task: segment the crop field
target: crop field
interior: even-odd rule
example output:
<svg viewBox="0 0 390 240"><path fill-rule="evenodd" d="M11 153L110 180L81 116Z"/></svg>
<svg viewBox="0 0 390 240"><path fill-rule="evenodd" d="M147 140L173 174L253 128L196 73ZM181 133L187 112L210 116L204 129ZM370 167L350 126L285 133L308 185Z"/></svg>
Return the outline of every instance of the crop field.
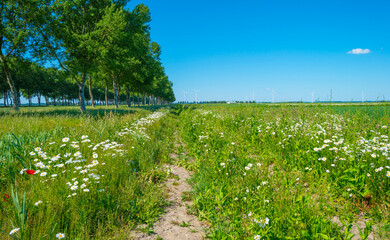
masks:
<svg viewBox="0 0 390 240"><path fill-rule="evenodd" d="M104 107L88 110L89 114L79 114L76 107L60 107L22 108L19 114L0 108L0 239L144 239L134 237L133 232L140 231L149 239L166 239L156 234L156 225L172 203L166 190L167 181L176 177L170 170L174 166L186 168L192 176L188 179L191 189L180 198L189 213L205 224L201 232L204 239L390 239L390 159L389 152L390 105L367 105L269 104L217 104L212 105L176 105L158 108L120 108L116 110ZM190 223L177 223L182 228L192 228Z"/></svg>

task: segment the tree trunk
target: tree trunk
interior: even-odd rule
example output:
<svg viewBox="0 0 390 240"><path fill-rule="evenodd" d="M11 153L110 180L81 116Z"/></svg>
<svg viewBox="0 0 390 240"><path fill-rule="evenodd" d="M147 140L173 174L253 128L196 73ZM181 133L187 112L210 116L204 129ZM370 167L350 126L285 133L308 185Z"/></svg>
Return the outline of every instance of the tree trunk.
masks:
<svg viewBox="0 0 390 240"><path fill-rule="evenodd" d="M15 111L19 111L20 103L20 101L18 101L18 96L16 88L13 80L11 74L7 61L3 55L2 56L1 54L0 59L3 64L4 69L6 77L8 83L12 94L13 100L13 108Z"/></svg>
<svg viewBox="0 0 390 240"><path fill-rule="evenodd" d="M91 104L92 108L95 108L94 99L92 91L91 81L91 77L88 77L89 92L90 97L91 101Z"/></svg>
<svg viewBox="0 0 390 240"><path fill-rule="evenodd" d="M113 82L114 94L115 108L116 108L120 107L118 105L118 86L117 81L115 77L115 75L113 75Z"/></svg>
<svg viewBox="0 0 390 240"><path fill-rule="evenodd" d="M86 107L85 100L84 89L86 81L86 73L83 73L81 77L81 81L79 82L77 82L79 93L79 100L80 106L80 110L84 115L86 112Z"/></svg>
<svg viewBox="0 0 390 240"><path fill-rule="evenodd" d="M143 97L143 105L146 106L146 94L144 92Z"/></svg>
<svg viewBox="0 0 390 240"><path fill-rule="evenodd" d="M7 91L5 91L4 94L4 107L7 107L8 98L7 93Z"/></svg>
<svg viewBox="0 0 390 240"><path fill-rule="evenodd" d="M49 104L49 98L47 96L43 96L45 97L46 106L50 105Z"/></svg>
<svg viewBox="0 0 390 240"><path fill-rule="evenodd" d="M131 101L130 94L130 90L128 86L126 86L126 91L127 103L128 107L131 107Z"/></svg>
<svg viewBox="0 0 390 240"><path fill-rule="evenodd" d="M31 107L32 103L31 95L29 93L29 89L27 92L28 95L29 107Z"/></svg>
<svg viewBox="0 0 390 240"><path fill-rule="evenodd" d="M109 106L108 101L108 83L106 79L105 82L105 103L107 107Z"/></svg>
<svg viewBox="0 0 390 240"><path fill-rule="evenodd" d="M37 96L38 102L38 106L41 106L41 96L38 92Z"/></svg>
<svg viewBox="0 0 390 240"><path fill-rule="evenodd" d="M53 106L56 106L56 99L57 98L53 97Z"/></svg>

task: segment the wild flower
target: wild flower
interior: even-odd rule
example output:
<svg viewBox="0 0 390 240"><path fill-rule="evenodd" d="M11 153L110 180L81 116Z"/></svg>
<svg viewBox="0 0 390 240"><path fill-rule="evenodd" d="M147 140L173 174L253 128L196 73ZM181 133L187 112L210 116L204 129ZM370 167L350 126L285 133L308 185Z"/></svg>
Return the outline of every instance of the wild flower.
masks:
<svg viewBox="0 0 390 240"><path fill-rule="evenodd" d="M66 137L62 139L62 142L68 142L69 140L70 139Z"/></svg>
<svg viewBox="0 0 390 240"><path fill-rule="evenodd" d="M73 185L73 187L72 185L70 189L73 190L77 190L78 188L78 186L77 185Z"/></svg>
<svg viewBox="0 0 390 240"><path fill-rule="evenodd" d="M14 234L20 230L20 228L16 228L12 230L11 230L9 234L9 235L13 235Z"/></svg>
<svg viewBox="0 0 390 240"><path fill-rule="evenodd" d="M269 218L266 217L265 219L261 219L257 221L258 225L261 227L266 227L264 226L269 224Z"/></svg>
<svg viewBox="0 0 390 240"><path fill-rule="evenodd" d="M89 189L83 189L84 192L89 192Z"/></svg>
<svg viewBox="0 0 390 240"><path fill-rule="evenodd" d="M83 140L88 138L88 135L82 135L81 138Z"/></svg>
<svg viewBox="0 0 390 240"><path fill-rule="evenodd" d="M5 194L4 195L3 201L7 202L9 198L9 195Z"/></svg>
<svg viewBox="0 0 390 240"><path fill-rule="evenodd" d="M65 234L63 233L57 233L56 236L56 238L61 239L65 238Z"/></svg>
<svg viewBox="0 0 390 240"><path fill-rule="evenodd" d="M36 201L34 205L37 206L42 203L43 203L40 199L37 203Z"/></svg>
<svg viewBox="0 0 390 240"><path fill-rule="evenodd" d="M46 176L47 174L47 172L43 172L39 175L42 176Z"/></svg>

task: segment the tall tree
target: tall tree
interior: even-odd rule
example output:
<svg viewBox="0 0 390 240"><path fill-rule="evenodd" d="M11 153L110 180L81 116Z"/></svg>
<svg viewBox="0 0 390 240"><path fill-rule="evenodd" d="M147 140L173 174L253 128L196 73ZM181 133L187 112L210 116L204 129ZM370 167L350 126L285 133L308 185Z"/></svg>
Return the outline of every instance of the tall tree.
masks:
<svg viewBox="0 0 390 240"><path fill-rule="evenodd" d="M26 56L26 52L30 49L29 46L30 41L34 33L33 27L40 23L41 18L39 16L41 7L44 3L43 1L35 0L26 0L22 1L18 0L2 0L0 3L0 60L4 69L5 76L13 98L13 109L18 111L20 105L19 94L17 91L13 77L11 72L14 66L11 64L9 59L17 57L22 58Z"/></svg>
<svg viewBox="0 0 390 240"><path fill-rule="evenodd" d="M101 45L105 42L110 40L112 32L109 31L118 26L112 25L108 27L109 22L105 19L111 14L117 11L118 7L127 2L125 1L95 0L85 0L69 1L55 0L52 5L52 14L47 16L47 22L44 28L40 31L43 40L41 45L52 58L58 61L59 65L72 76L78 87L80 109L84 114L86 111L84 89L88 75L92 70L97 59L101 53L99 50Z"/></svg>

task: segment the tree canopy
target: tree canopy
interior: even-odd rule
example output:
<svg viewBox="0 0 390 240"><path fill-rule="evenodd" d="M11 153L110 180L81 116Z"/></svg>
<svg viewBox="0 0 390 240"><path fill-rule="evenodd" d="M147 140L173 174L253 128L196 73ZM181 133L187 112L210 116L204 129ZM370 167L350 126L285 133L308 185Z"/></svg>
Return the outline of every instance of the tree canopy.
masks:
<svg viewBox="0 0 390 240"><path fill-rule="evenodd" d="M46 104L50 102L56 105L58 101L69 104L75 102L79 104L82 112L86 112L87 101L91 102L93 107L95 102L109 104L111 99L117 108L124 98L130 107L132 92L134 101L137 94L137 103L141 101L140 94L144 96L143 104L150 103L173 102L175 99L172 88L172 83L168 79L161 61L161 46L157 43L152 41L150 35L150 27L151 15L148 7L144 4L139 4L132 10L125 8L128 1L100 0L51 1L43 0L5 0L0 3L1 12L0 27L0 89L5 105L12 103L14 109L19 110L21 95L28 99L30 106L32 97L45 98ZM85 91L85 87L88 82L88 95Z"/></svg>

